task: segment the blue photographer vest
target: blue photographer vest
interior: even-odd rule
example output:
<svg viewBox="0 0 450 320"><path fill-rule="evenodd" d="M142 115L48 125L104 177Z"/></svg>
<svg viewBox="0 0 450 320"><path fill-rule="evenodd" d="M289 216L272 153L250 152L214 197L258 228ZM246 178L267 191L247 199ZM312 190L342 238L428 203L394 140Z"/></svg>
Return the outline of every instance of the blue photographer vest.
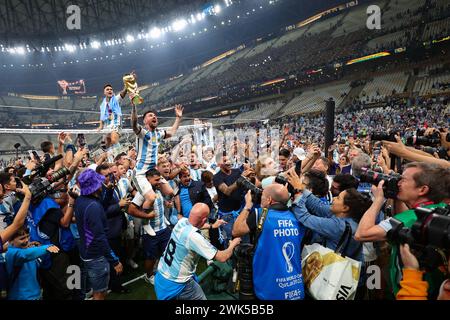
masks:
<svg viewBox="0 0 450 320"><path fill-rule="evenodd" d="M300 225L292 212L288 210L284 211L269 209L259 239L257 243L253 261L253 277L254 291L258 299L263 300L300 300L304 298L304 288L301 265L301 243L304 236L305 230L304 226ZM262 209L258 209L258 222L262 213Z"/></svg>
<svg viewBox="0 0 450 320"><path fill-rule="evenodd" d="M30 230L30 241L37 241L42 245L51 244L49 237L43 233L39 229L39 224L41 220L49 209L58 209L61 207L52 199L46 196L39 204L35 205L34 204L30 205L29 211L27 216L28 226ZM65 228L59 227L59 241L60 243L59 248L67 252L71 250L75 245L74 239L72 234L69 228ZM42 259L41 268L46 269L51 268L51 260L50 255L48 255Z"/></svg>

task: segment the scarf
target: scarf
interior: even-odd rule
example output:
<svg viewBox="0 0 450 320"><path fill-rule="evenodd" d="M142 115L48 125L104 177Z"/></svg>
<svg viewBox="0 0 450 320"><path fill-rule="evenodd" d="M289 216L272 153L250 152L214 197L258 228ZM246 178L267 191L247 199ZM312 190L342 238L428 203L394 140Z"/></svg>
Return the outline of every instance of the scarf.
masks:
<svg viewBox="0 0 450 320"><path fill-rule="evenodd" d="M109 102L109 106L111 109L112 113L118 115L118 116L122 116L121 108L117 99L116 96L112 96ZM101 105L100 110L101 108L100 120L104 122L105 121L109 119L108 104L105 97Z"/></svg>

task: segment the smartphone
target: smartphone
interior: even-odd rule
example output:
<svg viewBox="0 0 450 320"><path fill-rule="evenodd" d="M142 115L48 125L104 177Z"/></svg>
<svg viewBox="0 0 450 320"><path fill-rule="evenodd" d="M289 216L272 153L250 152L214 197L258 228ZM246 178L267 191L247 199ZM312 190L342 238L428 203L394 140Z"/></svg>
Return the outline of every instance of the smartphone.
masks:
<svg viewBox="0 0 450 320"><path fill-rule="evenodd" d="M301 174L301 171L302 161L300 160L296 162L295 167L295 171L298 176L302 175Z"/></svg>
<svg viewBox="0 0 450 320"><path fill-rule="evenodd" d="M83 147L86 145L86 141L84 135L85 134L78 134L77 138L77 142L78 146Z"/></svg>
<svg viewBox="0 0 450 320"><path fill-rule="evenodd" d="M381 148L374 148L373 152L374 160L377 161L378 161L378 158L381 152Z"/></svg>

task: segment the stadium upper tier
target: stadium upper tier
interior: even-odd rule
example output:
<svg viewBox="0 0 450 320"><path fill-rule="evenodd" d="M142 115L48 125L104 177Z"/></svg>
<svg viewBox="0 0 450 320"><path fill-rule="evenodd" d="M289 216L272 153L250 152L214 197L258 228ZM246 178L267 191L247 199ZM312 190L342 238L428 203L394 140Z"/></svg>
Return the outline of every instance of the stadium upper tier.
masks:
<svg viewBox="0 0 450 320"><path fill-rule="evenodd" d="M145 107L155 107L159 109L175 103L193 103L210 99L218 99L218 106L226 104L220 98L238 97L241 92L253 92L253 88L259 88L263 82L279 78L299 77L309 70L338 61L342 62L386 49L394 49L400 46L406 46L413 41L421 42L434 39L439 36L450 34L450 8L448 1L436 0L388 0L372 2L381 8L383 27L379 30L368 30L366 26L367 15L365 6L356 6L336 14L326 15L311 23L297 27L281 35L236 48L226 54L225 58L199 67L190 73L176 76L170 81L161 81L161 84L147 87L141 93L145 100ZM27 117L27 110L0 108L3 123L13 124L18 119L27 119L27 123L47 121L69 124L75 121L95 121L101 100L101 96L70 99L53 98L47 99L28 98L12 96L0 96L0 105L27 108L44 108L46 112L35 112ZM370 80L363 90L365 101L370 102L390 95L394 92L401 93L406 89L409 77L401 73L395 73ZM333 97L338 102L341 93L347 92L349 88L333 84L328 88L329 92L310 92L305 88L301 97L305 100L300 103L290 103L283 110L283 114L294 112L305 112L321 108L319 99ZM446 83L447 78L427 79L420 73L411 90L421 95L437 93L447 89L433 84ZM87 112L68 117L64 110L78 110ZM129 111L128 98L124 110ZM60 112L51 112L54 108ZM255 116L261 116L256 111ZM421 25L417 21L424 21ZM424 5L428 6L426 11Z"/></svg>

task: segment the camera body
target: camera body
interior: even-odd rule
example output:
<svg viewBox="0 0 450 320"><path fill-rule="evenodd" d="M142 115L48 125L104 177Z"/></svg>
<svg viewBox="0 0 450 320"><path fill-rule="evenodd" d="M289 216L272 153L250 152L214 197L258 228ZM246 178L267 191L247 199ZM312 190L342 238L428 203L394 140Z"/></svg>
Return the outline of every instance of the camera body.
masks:
<svg viewBox="0 0 450 320"><path fill-rule="evenodd" d="M385 197L392 199L396 199L399 192L398 184L401 178L401 175L397 174L388 175L370 170L366 168L362 168L362 172L360 177L360 181L363 182L369 183L376 186L382 181L384 181L383 189Z"/></svg>
<svg viewBox="0 0 450 320"><path fill-rule="evenodd" d="M425 131L424 129L418 129L415 136L411 136L406 139L406 145L411 146L421 146L436 147L440 145L441 141L440 137L440 133L437 131L433 132L431 135L425 136L424 137Z"/></svg>
<svg viewBox="0 0 450 320"><path fill-rule="evenodd" d="M450 207L448 204L445 208L440 207L432 209L422 208L418 208L414 209L417 219L415 223L409 228L404 226L402 222L394 218L390 219L392 229L387 233L388 238L391 242L403 244L407 243L413 248L420 252L419 261L424 267L430 270L439 266L442 256L438 253L437 249L442 250L448 250L450 247Z"/></svg>
<svg viewBox="0 0 450 320"><path fill-rule="evenodd" d="M37 177L39 178L33 180L29 187L30 191L32 195L32 203L36 204L42 201L46 196L50 194L55 193L56 181L64 178L70 174L70 171L64 167L59 170L53 173L50 177L46 178L42 177Z"/></svg>
<svg viewBox="0 0 450 320"><path fill-rule="evenodd" d="M259 203L261 202L262 190L256 186L246 178L242 176L236 180L237 187L245 189L245 193L246 192L250 190L252 195L252 200L254 204Z"/></svg>
<svg viewBox="0 0 450 320"><path fill-rule="evenodd" d="M397 141L395 137L396 132L393 132L389 133L372 133L370 138L372 142L373 141L388 141L395 142Z"/></svg>

